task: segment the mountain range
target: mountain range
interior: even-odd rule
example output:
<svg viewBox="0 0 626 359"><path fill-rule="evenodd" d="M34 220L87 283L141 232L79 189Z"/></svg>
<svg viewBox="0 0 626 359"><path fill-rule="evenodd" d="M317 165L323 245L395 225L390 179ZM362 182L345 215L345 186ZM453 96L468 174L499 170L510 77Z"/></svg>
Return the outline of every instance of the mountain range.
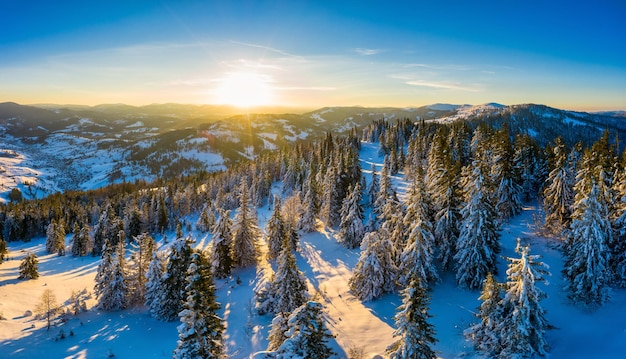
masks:
<svg viewBox="0 0 626 359"><path fill-rule="evenodd" d="M6 200L10 189L19 188L25 197L42 196L58 191L97 188L111 183L141 179L152 180L161 177L173 177L198 171L216 171L228 164L245 158L252 159L263 151L271 151L296 142L313 140L322 136L327 132L341 133L367 125L374 120L385 119L392 121L399 119L434 121L442 123L464 120L473 125L488 123L497 127L506 122L512 134L527 133L543 145L557 136L561 136L570 144L580 141L591 143L606 129L621 139L626 135L626 111L590 113L561 110L542 105L526 104L508 106L492 103L475 106L467 105L436 104L414 108L327 107L303 113L280 113L287 108L266 108L267 113L243 113L241 109L225 106L168 104L156 104L138 107L121 104L86 106L49 104L29 106L8 102L0 104L0 198Z"/></svg>

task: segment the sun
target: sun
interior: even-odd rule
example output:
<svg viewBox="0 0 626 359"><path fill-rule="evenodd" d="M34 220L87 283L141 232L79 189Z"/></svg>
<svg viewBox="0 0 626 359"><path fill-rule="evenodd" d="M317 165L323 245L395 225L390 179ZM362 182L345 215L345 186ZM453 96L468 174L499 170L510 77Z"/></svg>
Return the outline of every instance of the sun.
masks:
<svg viewBox="0 0 626 359"><path fill-rule="evenodd" d="M237 72L227 74L219 80L220 84L216 89L214 93L216 102L220 104L232 105L239 107L252 107L270 105L273 99L271 80L268 76L262 74Z"/></svg>

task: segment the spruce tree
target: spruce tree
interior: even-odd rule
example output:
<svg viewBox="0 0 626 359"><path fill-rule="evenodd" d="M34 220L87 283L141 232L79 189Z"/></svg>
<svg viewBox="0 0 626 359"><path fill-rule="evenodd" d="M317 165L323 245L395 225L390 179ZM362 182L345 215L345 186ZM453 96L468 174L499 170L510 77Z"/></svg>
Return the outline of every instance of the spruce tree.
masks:
<svg viewBox="0 0 626 359"><path fill-rule="evenodd" d="M496 215L490 202L486 185L485 169L483 164L475 161L473 165L473 171L469 177L465 188L467 203L461 212L463 219L459 236L455 258L457 265L457 283L463 288L474 289L479 288L488 273L496 273L497 255L501 249L498 240L497 226L495 222Z"/></svg>
<svg viewBox="0 0 626 359"><path fill-rule="evenodd" d="M362 300L367 301L377 298L386 293L395 290L395 279L397 275L397 269L394 263L393 256L394 251L392 243L389 240L387 235L376 232L370 232L365 235L361 245L361 254L355 268L349 281L349 285L351 290L355 296Z"/></svg>
<svg viewBox="0 0 626 359"><path fill-rule="evenodd" d="M215 218L214 214L209 205L205 205L201 212L197 222L196 223L196 229L204 233L209 232L215 224Z"/></svg>
<svg viewBox="0 0 626 359"><path fill-rule="evenodd" d="M304 193L303 205L301 209L301 214L298 223L298 228L305 232L309 233L316 230L317 223L316 219L318 214L317 197L317 185L315 181L315 176L313 172L313 167L312 164L307 177L306 186Z"/></svg>
<svg viewBox="0 0 626 359"><path fill-rule="evenodd" d="M179 316L182 324L178 326L179 338L172 357L176 359L219 358L223 355L222 335L224 328L221 318L217 315L220 305L216 302L215 289L209 261L202 252L196 252L191 255L190 262L186 275L185 299Z"/></svg>
<svg viewBox="0 0 626 359"><path fill-rule="evenodd" d="M402 304L398 309L398 313L395 316L396 329L393 336L399 338L387 348L387 353L391 359L433 359L437 357L435 351L431 348L436 342L434 326L427 321L431 316L428 312L428 303L429 301L427 293L424 289L424 285L419 283L417 279L411 279L408 286L402 292L403 297Z"/></svg>
<svg viewBox="0 0 626 359"><path fill-rule="evenodd" d="M97 300L97 308L106 311L113 311L122 309L126 307L126 302L127 288L125 283L123 242L112 248L111 242L107 239L104 246L100 264L99 264L95 279L94 293Z"/></svg>
<svg viewBox="0 0 626 359"><path fill-rule="evenodd" d="M341 198L338 187L339 177L339 171L333 160L326 171L326 176L323 185L323 190L322 207L320 213L321 217L326 223L327 227L334 228L340 223Z"/></svg>
<svg viewBox="0 0 626 359"><path fill-rule="evenodd" d="M247 185L243 179L240 186L239 201L240 204L233 221L233 240L232 251L234 267L243 268L257 264L258 250L258 240L259 232L256 218L250 208Z"/></svg>
<svg viewBox="0 0 626 359"><path fill-rule="evenodd" d="M219 217L213 229L213 243L211 257L210 259L212 264L215 277L220 279L230 276L234 263L232 248L232 231L231 233L232 223L230 217L230 211L219 209Z"/></svg>
<svg viewBox="0 0 626 359"><path fill-rule="evenodd" d="M586 196L581 196L577 193L578 200L574 205L574 218L571 225L571 232L564 250L565 260L563 273L569 295L574 301L590 305L600 305L609 300L609 285L611 278L608 262L610 254L608 244L611 240L611 228L607 216L606 205L602 201L598 185L594 183ZM577 190L585 190L582 181L587 181L581 178L577 186Z"/></svg>
<svg viewBox="0 0 626 359"><path fill-rule="evenodd" d="M48 225L46 233L46 251L49 253L57 253L60 255L65 255L65 230L63 225L61 221L52 220L50 224Z"/></svg>
<svg viewBox="0 0 626 359"><path fill-rule="evenodd" d="M156 245L154 240L147 232L135 237L133 242L131 242L131 261L128 267L127 281L128 291L128 303L130 306L141 305L145 302L147 275Z"/></svg>
<svg viewBox="0 0 626 359"><path fill-rule="evenodd" d="M543 206L545 214L545 225L552 233L561 233L566 228L568 228L571 222L571 210L574 198L574 180L573 165L568 162L568 155L563 142L559 136L556 140L553 150L554 158L554 168L550 172L546 181L546 186L544 190L543 202Z"/></svg>
<svg viewBox="0 0 626 359"><path fill-rule="evenodd" d="M281 212L281 204L280 197L276 196L274 198L274 205L272 214L266 226L266 240L268 247L268 259L272 260L277 258L281 251L283 242L286 235L286 230L284 221Z"/></svg>
<svg viewBox="0 0 626 359"><path fill-rule="evenodd" d="M149 307L149 311L153 317L157 317L160 306L159 298L160 297L162 282L166 269L166 265L167 265L163 251L154 250L146 275L145 301L145 305Z"/></svg>
<svg viewBox="0 0 626 359"><path fill-rule="evenodd" d="M88 249L90 240L89 233L89 227L84 224L80 225L77 221L74 225L72 242L71 251L72 256L84 256L88 253Z"/></svg>
<svg viewBox="0 0 626 359"><path fill-rule="evenodd" d="M361 190L360 183L357 182L354 187L350 187L348 195L344 200L341 212L341 221L338 236L341 243L348 248L353 249L359 247L364 234L363 217L363 210L360 203L361 201Z"/></svg>
<svg viewBox="0 0 626 359"><path fill-rule="evenodd" d="M464 332L465 337L473 342L477 350L478 350L490 357L496 355L501 345L500 343L501 339L497 329L498 324L502 321L503 313L501 302L503 298L502 289L502 285L496 281L493 275L490 272L485 279L480 297L478 299L482 302L476 315L480 322L473 324L467 329Z"/></svg>
<svg viewBox="0 0 626 359"><path fill-rule="evenodd" d="M178 238L172 243L168 261L165 273L162 278L158 293L152 298L153 310L150 311L157 319L165 321L172 321L178 318L178 314L182 309L183 304L185 300L185 278L187 269L190 263L192 251L190 239Z"/></svg>
<svg viewBox="0 0 626 359"><path fill-rule="evenodd" d="M277 261L278 265L272 286L275 298L275 306L274 310L277 314L281 312L290 313L300 306L304 304L308 298L307 289L307 284L305 276L298 270L295 257L293 253L293 248L288 238L283 241L283 248Z"/></svg>
<svg viewBox="0 0 626 359"><path fill-rule="evenodd" d="M26 279L24 280L32 279L36 279L39 277L38 268L38 258L34 253L30 252L26 254L26 255L21 262L19 268L19 274L18 279Z"/></svg>
<svg viewBox="0 0 626 359"><path fill-rule="evenodd" d="M537 354L543 356L547 354L548 346L544 333L551 328L545 317L545 311L541 306L539 302L546 297L545 293L535 286L538 281L547 284L545 277L549 275L548 266L538 260L540 256L536 255L530 255L530 246L521 246L519 239L516 249L521 258L506 258L509 262L507 273L507 291L502 302L503 315L497 326L497 332L502 346L498 351L498 357L525 357Z"/></svg>
<svg viewBox="0 0 626 359"><path fill-rule="evenodd" d="M0 235L0 263L1 265L6 258L7 258L8 254L8 249L7 242L3 239L1 233Z"/></svg>
<svg viewBox="0 0 626 359"><path fill-rule="evenodd" d="M288 329L285 335L286 339L275 352L277 359L306 358L325 359L329 358L334 354L327 344L328 341L332 336L322 321L322 304L310 301L297 308L289 317L287 323Z"/></svg>
<svg viewBox="0 0 626 359"><path fill-rule="evenodd" d="M612 267L615 273L615 282L618 287L626 288L626 168L623 168L616 177L614 186L617 199L613 216L613 224L614 234L611 252L611 259ZM1 258L1 250L0 253Z"/></svg>
<svg viewBox="0 0 626 359"><path fill-rule="evenodd" d="M278 349L287 338L285 334L289 330L288 323L288 317L289 313L279 312L273 319L271 324L271 328L267 339L268 341L268 346L267 351L274 351Z"/></svg>

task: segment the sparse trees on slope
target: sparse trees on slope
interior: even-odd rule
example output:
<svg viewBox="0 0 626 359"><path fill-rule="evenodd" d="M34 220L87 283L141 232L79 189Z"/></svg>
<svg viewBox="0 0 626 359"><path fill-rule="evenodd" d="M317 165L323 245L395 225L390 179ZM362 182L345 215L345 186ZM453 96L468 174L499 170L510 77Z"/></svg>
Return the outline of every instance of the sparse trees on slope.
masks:
<svg viewBox="0 0 626 359"><path fill-rule="evenodd" d="M178 327L179 338L172 357L176 359L220 358L223 352L222 339L223 326L222 319L218 317L217 312L220 306L216 301L214 284L209 261L202 252L196 252L191 255L190 264L186 273L186 286L184 292L186 298L183 305L183 309L179 314L181 323Z"/></svg>
<svg viewBox="0 0 626 359"><path fill-rule="evenodd" d="M520 258L507 258L509 265L507 272L507 291L502 302L503 315L497 326L497 331L502 346L498 350L498 357L522 357L547 354L548 346L545 336L546 331L551 328L545 317L546 312L541 306L539 302L546 297L545 293L535 286L538 281L547 284L545 276L549 275L548 266L538 260L540 256L536 255L530 255L530 246L521 246L519 240L515 251L520 254Z"/></svg>
<svg viewBox="0 0 626 359"><path fill-rule="evenodd" d="M322 304L310 301L298 308L290 315L287 321L288 329L285 333L286 338L276 351L276 359L308 358L325 359L329 358L334 354L327 344L328 340L332 336L322 321Z"/></svg>
<svg viewBox="0 0 626 359"><path fill-rule="evenodd" d="M397 327L393 334L398 339L387 348L387 353L391 359L433 359L437 357L432 347L436 342L434 326L427 321L431 317L428 312L428 296L423 286L416 279L411 279L409 285L403 291L403 300L394 319Z"/></svg>
<svg viewBox="0 0 626 359"><path fill-rule="evenodd" d="M30 252L25 256L20 264L19 269L19 279L26 279L24 280L32 279L36 279L39 277L38 268L38 258L34 253Z"/></svg>
<svg viewBox="0 0 626 359"><path fill-rule="evenodd" d="M498 240L497 227L495 221L496 215L486 192L486 172L481 163L475 161L473 165L473 171L468 180L465 188L467 203L461 212L463 217L455 258L457 265L457 282L461 287L471 289L479 288L488 273L496 273L497 255L501 249Z"/></svg>
<svg viewBox="0 0 626 359"><path fill-rule="evenodd" d="M211 260L215 277L220 279L228 277L231 273L234 263L232 248L232 231L231 233L232 223L230 217L230 211L220 209L218 221L213 229L213 243L211 256Z"/></svg>
<svg viewBox="0 0 626 359"><path fill-rule="evenodd" d="M397 275L397 270L393 259L394 251L393 246L386 234L380 234L377 232L369 232L364 237L361 246L362 253L349 281L349 286L355 296L362 300L366 301L374 299L379 297L385 293L395 290L395 279Z"/></svg>
<svg viewBox="0 0 626 359"><path fill-rule="evenodd" d="M243 268L257 264L258 246L257 242L259 234L258 226L256 222L256 218L251 211L249 201L248 191L246 183L242 180L240 187L239 201L240 205L235 215L233 223L233 245L232 250L234 266L239 268Z"/></svg>
<svg viewBox="0 0 626 359"><path fill-rule="evenodd" d="M342 207L340 229L338 235L339 239L343 245L350 249L357 248L360 244L364 234L363 217L363 210L360 203L361 201L361 188L360 183L357 182L354 187L350 188L348 195L344 200Z"/></svg>

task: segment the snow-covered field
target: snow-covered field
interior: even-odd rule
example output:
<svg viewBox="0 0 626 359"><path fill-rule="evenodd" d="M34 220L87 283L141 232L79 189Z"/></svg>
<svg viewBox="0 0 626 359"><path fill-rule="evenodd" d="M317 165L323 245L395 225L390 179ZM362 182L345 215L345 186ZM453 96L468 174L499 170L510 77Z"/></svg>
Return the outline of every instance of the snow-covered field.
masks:
<svg viewBox="0 0 626 359"><path fill-rule="evenodd" d="M70 318L66 323L58 323L47 332L45 322L25 315L25 311L34 309L44 289L53 289L59 303L65 303L73 290L92 289L98 259L90 257L75 258L69 255L62 257L45 253L44 238L27 243L10 243L10 259L0 266L0 312L5 319L0 321L0 353L2 358L105 358L112 354L117 358L169 358L176 345L178 322L164 323L151 318L144 308L108 313L92 310ZM359 250L348 250L336 241L334 231L320 227L318 232L302 235L297 263L308 279L310 295L325 306L327 326L337 338L331 343L338 358L347 358L351 349L362 349L366 358L384 354L386 348L393 340L394 314L401 301L397 294L390 294L371 302L361 302L348 291L348 281L359 256ZM560 274L562 259L555 239L542 237L536 234L535 217L542 215L536 203L529 203L520 214L501 227L502 256L516 256L514 250L517 238L531 245L531 253L542 255L552 274L549 286L538 284L550 296L541 303L547 311L547 319L558 328L547 334L551 347L550 358L621 358L626 352L626 290L614 290L611 301L601 308L590 310L570 303L562 289L563 281ZM271 316L259 316L254 310L253 289L256 283L257 268L249 268L234 272L233 279L216 281L218 300L222 304L221 314L227 324L224 340L231 358L247 358L255 352L266 348ZM443 273L441 281L431 291L430 311L438 340L435 348L441 358L481 358L464 339L461 332L474 320L473 314L479 305L478 292L457 289L453 273ZM39 255L41 277L35 280L23 281L17 279L19 262L28 250ZM383 159L377 156L378 146L364 143L361 158L367 179L372 163L381 164ZM211 236L193 232L198 247L208 247ZM258 210L259 226L264 228L270 213L266 206ZM502 257L498 281L504 281L506 262ZM393 182L404 192L406 185L398 176ZM61 329L67 336L59 340ZM87 304L95 304L92 298Z"/></svg>

